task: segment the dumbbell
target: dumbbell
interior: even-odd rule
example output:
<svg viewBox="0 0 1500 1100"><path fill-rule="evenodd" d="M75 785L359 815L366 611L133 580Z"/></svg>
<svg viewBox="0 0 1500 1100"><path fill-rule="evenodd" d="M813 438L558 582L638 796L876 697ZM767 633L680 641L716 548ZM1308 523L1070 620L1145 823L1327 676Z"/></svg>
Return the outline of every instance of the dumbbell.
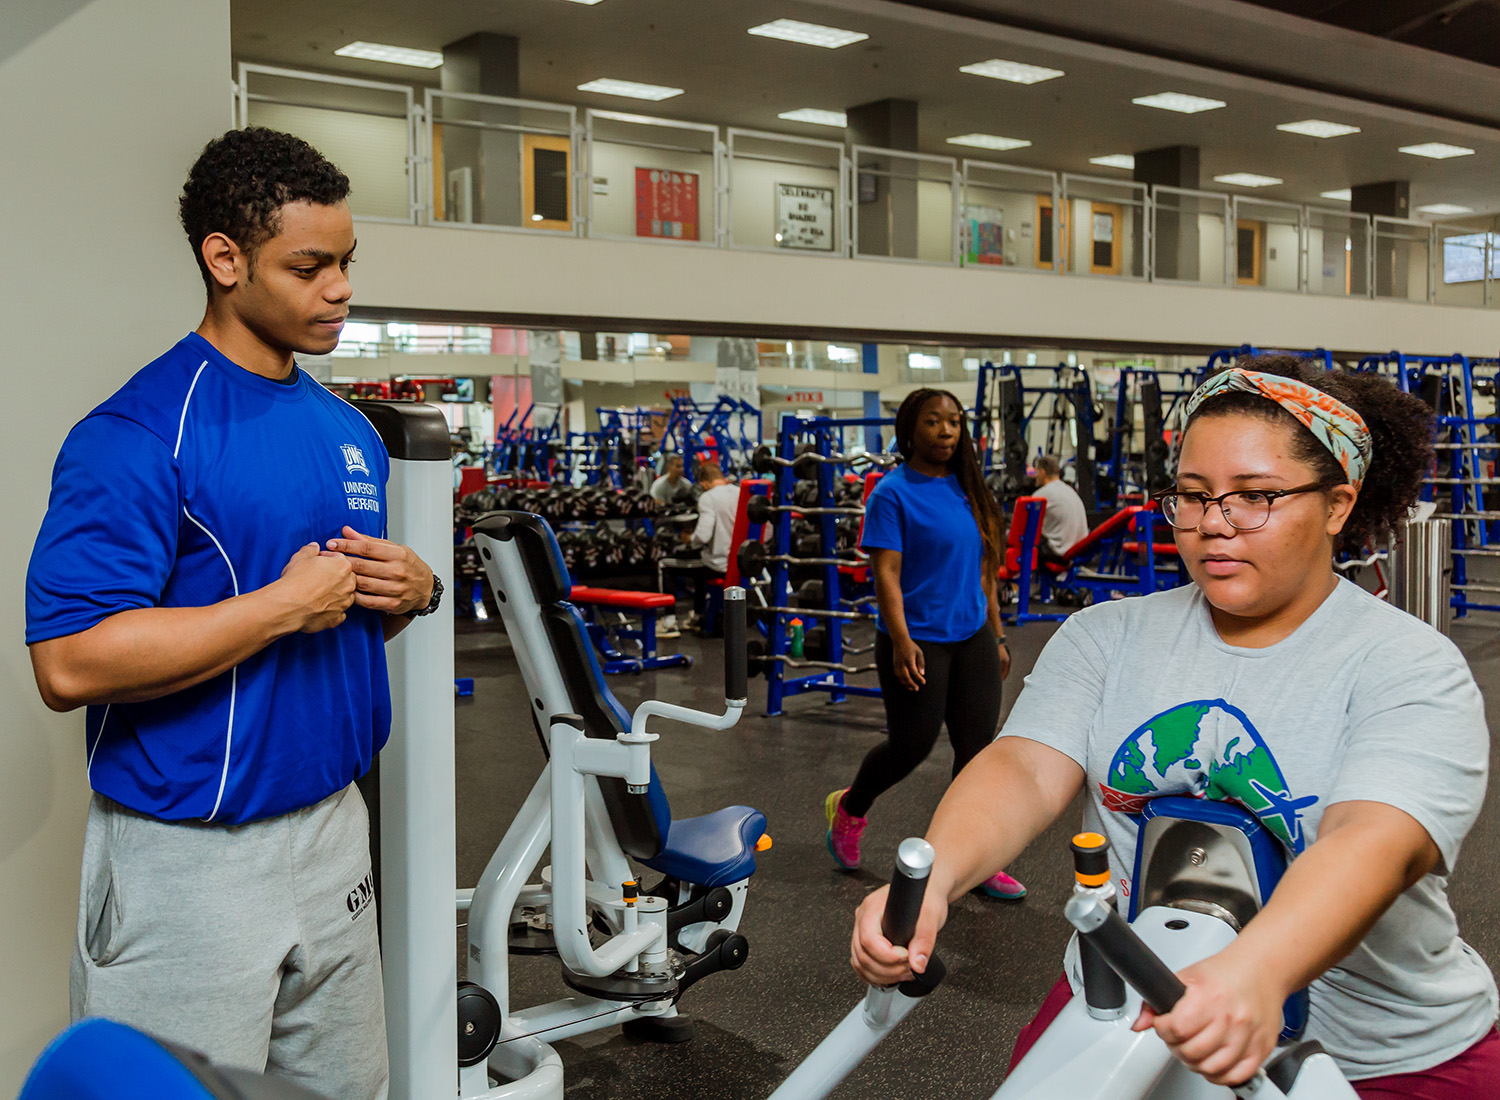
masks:
<svg viewBox="0 0 1500 1100"><path fill-rule="evenodd" d="M776 514L785 511L792 511L807 515L833 514L840 515L863 515L863 509L859 507L843 506L825 507L800 505L782 506L772 504L769 498L761 495L750 496L747 506L747 517L750 523L761 524L771 522Z"/></svg>

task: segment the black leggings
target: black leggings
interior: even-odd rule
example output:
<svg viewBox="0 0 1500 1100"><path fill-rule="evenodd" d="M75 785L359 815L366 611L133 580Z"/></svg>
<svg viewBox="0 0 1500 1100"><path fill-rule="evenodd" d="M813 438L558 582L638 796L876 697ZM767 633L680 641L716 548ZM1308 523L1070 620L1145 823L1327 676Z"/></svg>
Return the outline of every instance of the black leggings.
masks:
<svg viewBox="0 0 1500 1100"><path fill-rule="evenodd" d="M917 642L924 656L925 684L914 692L897 679L894 664L894 644L883 630L876 635L876 664L887 717L887 740L867 753L841 805L848 814L864 817L877 797L913 771L930 753L945 722L954 752L954 776L995 737L1002 703L1002 680L997 638L988 624L966 641L954 643Z"/></svg>

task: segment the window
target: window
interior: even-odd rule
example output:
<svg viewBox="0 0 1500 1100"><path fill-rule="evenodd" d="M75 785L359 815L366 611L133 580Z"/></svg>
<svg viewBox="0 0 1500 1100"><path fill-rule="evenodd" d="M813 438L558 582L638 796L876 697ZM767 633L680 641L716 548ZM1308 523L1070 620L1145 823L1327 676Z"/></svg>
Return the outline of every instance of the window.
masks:
<svg viewBox="0 0 1500 1100"><path fill-rule="evenodd" d="M1443 239L1443 280L1445 284L1476 282L1484 278L1484 256L1487 242L1490 249L1490 277L1500 279L1500 235L1492 232L1451 236Z"/></svg>
<svg viewBox="0 0 1500 1100"><path fill-rule="evenodd" d="M1264 231L1264 222L1239 219L1236 226L1236 281L1238 285L1263 285L1262 258Z"/></svg>
<svg viewBox="0 0 1500 1100"><path fill-rule="evenodd" d="M1121 274L1122 244L1120 230L1123 212L1119 205L1095 202L1091 204L1090 230L1091 236L1090 273L1116 275Z"/></svg>
<svg viewBox="0 0 1500 1100"><path fill-rule="evenodd" d="M1051 195L1038 195L1035 224L1035 262L1037 267L1051 269L1054 263L1053 249L1054 241L1053 234L1054 216L1053 201ZM1064 212L1061 222L1061 247L1066 270L1068 249L1070 241L1068 221Z"/></svg>
<svg viewBox="0 0 1500 1100"><path fill-rule="evenodd" d="M523 223L526 227L568 231L572 230L571 175L571 143L568 137L528 134L523 137Z"/></svg>

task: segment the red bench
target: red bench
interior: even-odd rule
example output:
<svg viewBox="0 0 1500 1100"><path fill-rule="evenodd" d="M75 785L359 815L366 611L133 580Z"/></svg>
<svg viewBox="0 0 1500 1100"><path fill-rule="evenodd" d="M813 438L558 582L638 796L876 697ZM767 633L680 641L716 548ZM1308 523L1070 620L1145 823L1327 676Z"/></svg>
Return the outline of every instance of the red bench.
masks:
<svg viewBox="0 0 1500 1100"><path fill-rule="evenodd" d="M687 654L658 655L656 618L659 612L672 611L676 600L671 594L573 585L569 601L582 609L587 630L596 647L605 659L603 670L607 673L634 672L679 666L690 667L693 659ZM600 622L596 609L601 607L633 611L640 615L641 627ZM617 638L635 639L641 646L641 658L630 658L614 644Z"/></svg>

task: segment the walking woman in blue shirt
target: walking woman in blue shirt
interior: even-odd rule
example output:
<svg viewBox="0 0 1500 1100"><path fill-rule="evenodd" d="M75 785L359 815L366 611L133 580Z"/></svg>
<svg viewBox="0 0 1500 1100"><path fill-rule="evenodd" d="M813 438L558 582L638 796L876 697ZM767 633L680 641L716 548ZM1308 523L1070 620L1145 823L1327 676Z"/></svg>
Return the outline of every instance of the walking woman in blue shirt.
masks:
<svg viewBox="0 0 1500 1100"><path fill-rule="evenodd" d="M867 753L850 787L830 792L825 802L828 851L845 870L860 866L860 841L874 800L904 778L929 755L944 724L954 751L954 776L995 737L1002 703L1002 682L1011 667L995 591L1002 553L999 509L984 481L960 402L948 391L922 388L905 398L895 417L896 444L905 462L879 481L867 501L862 542L872 561L878 607L876 661L887 717L887 740ZM1026 888L1002 871L981 884L978 891L995 898L1020 899Z"/></svg>

